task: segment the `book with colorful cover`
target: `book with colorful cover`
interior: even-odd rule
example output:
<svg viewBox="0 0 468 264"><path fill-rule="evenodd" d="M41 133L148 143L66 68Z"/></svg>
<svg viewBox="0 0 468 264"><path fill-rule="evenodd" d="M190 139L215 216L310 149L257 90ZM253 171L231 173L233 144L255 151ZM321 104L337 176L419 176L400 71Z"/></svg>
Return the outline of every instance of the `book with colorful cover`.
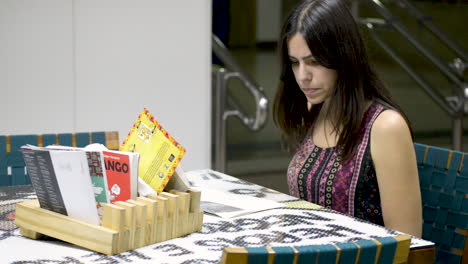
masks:
<svg viewBox="0 0 468 264"><path fill-rule="evenodd" d="M140 154L139 171L139 177L158 193L162 192L164 188L175 171L186 151L184 147L179 144L159 123L149 111L145 108L141 112L121 146L119 151L136 152Z"/></svg>
<svg viewBox="0 0 468 264"><path fill-rule="evenodd" d="M139 154L137 153L109 150L103 144L90 144L84 148L53 145L45 147L51 150L84 151L87 157L89 170L92 182L98 210L101 217L103 212L103 204L108 203L113 203L117 201L124 201L137 198L138 174L138 170Z"/></svg>
<svg viewBox="0 0 468 264"><path fill-rule="evenodd" d="M114 203L118 201L126 201L132 198L131 195L131 169L129 156L123 154L110 151L102 151L103 154L106 172L107 181L107 185L109 194L110 202Z"/></svg>
<svg viewBox="0 0 468 264"><path fill-rule="evenodd" d="M101 151L86 151L86 153L91 179L93 186L94 193L97 205L99 215L102 216L103 212L103 205L110 202L107 193L108 188L107 185L106 174L103 156Z"/></svg>
<svg viewBox="0 0 468 264"><path fill-rule="evenodd" d="M86 153L88 164L89 172L93 186L93 189L96 202L96 206L98 210L99 216L102 217L103 213L103 205L110 202L108 192L106 172L102 150L91 148L95 145L103 145L99 144L92 144L83 148L58 145L50 145L44 148L51 150L72 151L81 151Z"/></svg>

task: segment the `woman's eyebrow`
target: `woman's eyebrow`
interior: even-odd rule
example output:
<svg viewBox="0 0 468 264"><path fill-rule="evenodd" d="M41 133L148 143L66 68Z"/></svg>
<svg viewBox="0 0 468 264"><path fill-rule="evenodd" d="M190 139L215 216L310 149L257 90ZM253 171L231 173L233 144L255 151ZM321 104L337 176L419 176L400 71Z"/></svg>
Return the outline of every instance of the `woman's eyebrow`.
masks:
<svg viewBox="0 0 468 264"><path fill-rule="evenodd" d="M308 55L302 58L302 60L315 59L313 55L311 54L309 55ZM296 60L297 58L293 56L289 55L290 60L291 59L295 59Z"/></svg>
<svg viewBox="0 0 468 264"><path fill-rule="evenodd" d="M311 54L302 58L303 60L314 59L316 58Z"/></svg>

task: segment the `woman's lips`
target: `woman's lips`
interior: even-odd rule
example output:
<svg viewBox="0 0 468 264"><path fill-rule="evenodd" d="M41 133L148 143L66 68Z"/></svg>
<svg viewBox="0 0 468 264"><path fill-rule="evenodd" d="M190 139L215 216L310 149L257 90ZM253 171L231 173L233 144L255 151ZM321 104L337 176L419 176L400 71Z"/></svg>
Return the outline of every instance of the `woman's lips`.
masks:
<svg viewBox="0 0 468 264"><path fill-rule="evenodd" d="M315 88L304 88L302 89L305 95L308 96L314 95L319 89Z"/></svg>

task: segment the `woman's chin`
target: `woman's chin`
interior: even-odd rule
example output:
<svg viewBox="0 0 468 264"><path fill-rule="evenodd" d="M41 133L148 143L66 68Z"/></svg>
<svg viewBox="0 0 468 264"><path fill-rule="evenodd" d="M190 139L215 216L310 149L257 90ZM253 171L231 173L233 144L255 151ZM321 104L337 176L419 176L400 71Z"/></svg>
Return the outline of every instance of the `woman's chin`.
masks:
<svg viewBox="0 0 468 264"><path fill-rule="evenodd" d="M324 102L325 101L321 98L307 98L308 107L310 104L310 106L320 104Z"/></svg>

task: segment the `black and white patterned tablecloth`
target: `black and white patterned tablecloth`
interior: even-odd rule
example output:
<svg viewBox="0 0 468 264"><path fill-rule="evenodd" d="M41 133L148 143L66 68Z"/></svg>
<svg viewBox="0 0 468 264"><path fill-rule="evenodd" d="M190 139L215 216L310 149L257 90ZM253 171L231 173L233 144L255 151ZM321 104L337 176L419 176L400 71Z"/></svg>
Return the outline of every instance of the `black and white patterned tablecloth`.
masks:
<svg viewBox="0 0 468 264"><path fill-rule="evenodd" d="M14 215L14 204L21 200L34 198L29 187L15 187L17 190L0 191L0 263L30 264L35 263L138 263L219 263L223 247L268 246L284 246L332 243L375 238L399 234L397 232L328 210L320 209L286 208L274 209L232 219L223 219L205 214L202 231L178 238L130 251L114 256L108 256L90 251L52 238L47 239L33 240L22 237L13 223ZM231 193L246 195L283 202L295 202L296 198L211 170L188 171L187 176L192 184ZM411 248L432 246L431 242L413 238Z"/></svg>

